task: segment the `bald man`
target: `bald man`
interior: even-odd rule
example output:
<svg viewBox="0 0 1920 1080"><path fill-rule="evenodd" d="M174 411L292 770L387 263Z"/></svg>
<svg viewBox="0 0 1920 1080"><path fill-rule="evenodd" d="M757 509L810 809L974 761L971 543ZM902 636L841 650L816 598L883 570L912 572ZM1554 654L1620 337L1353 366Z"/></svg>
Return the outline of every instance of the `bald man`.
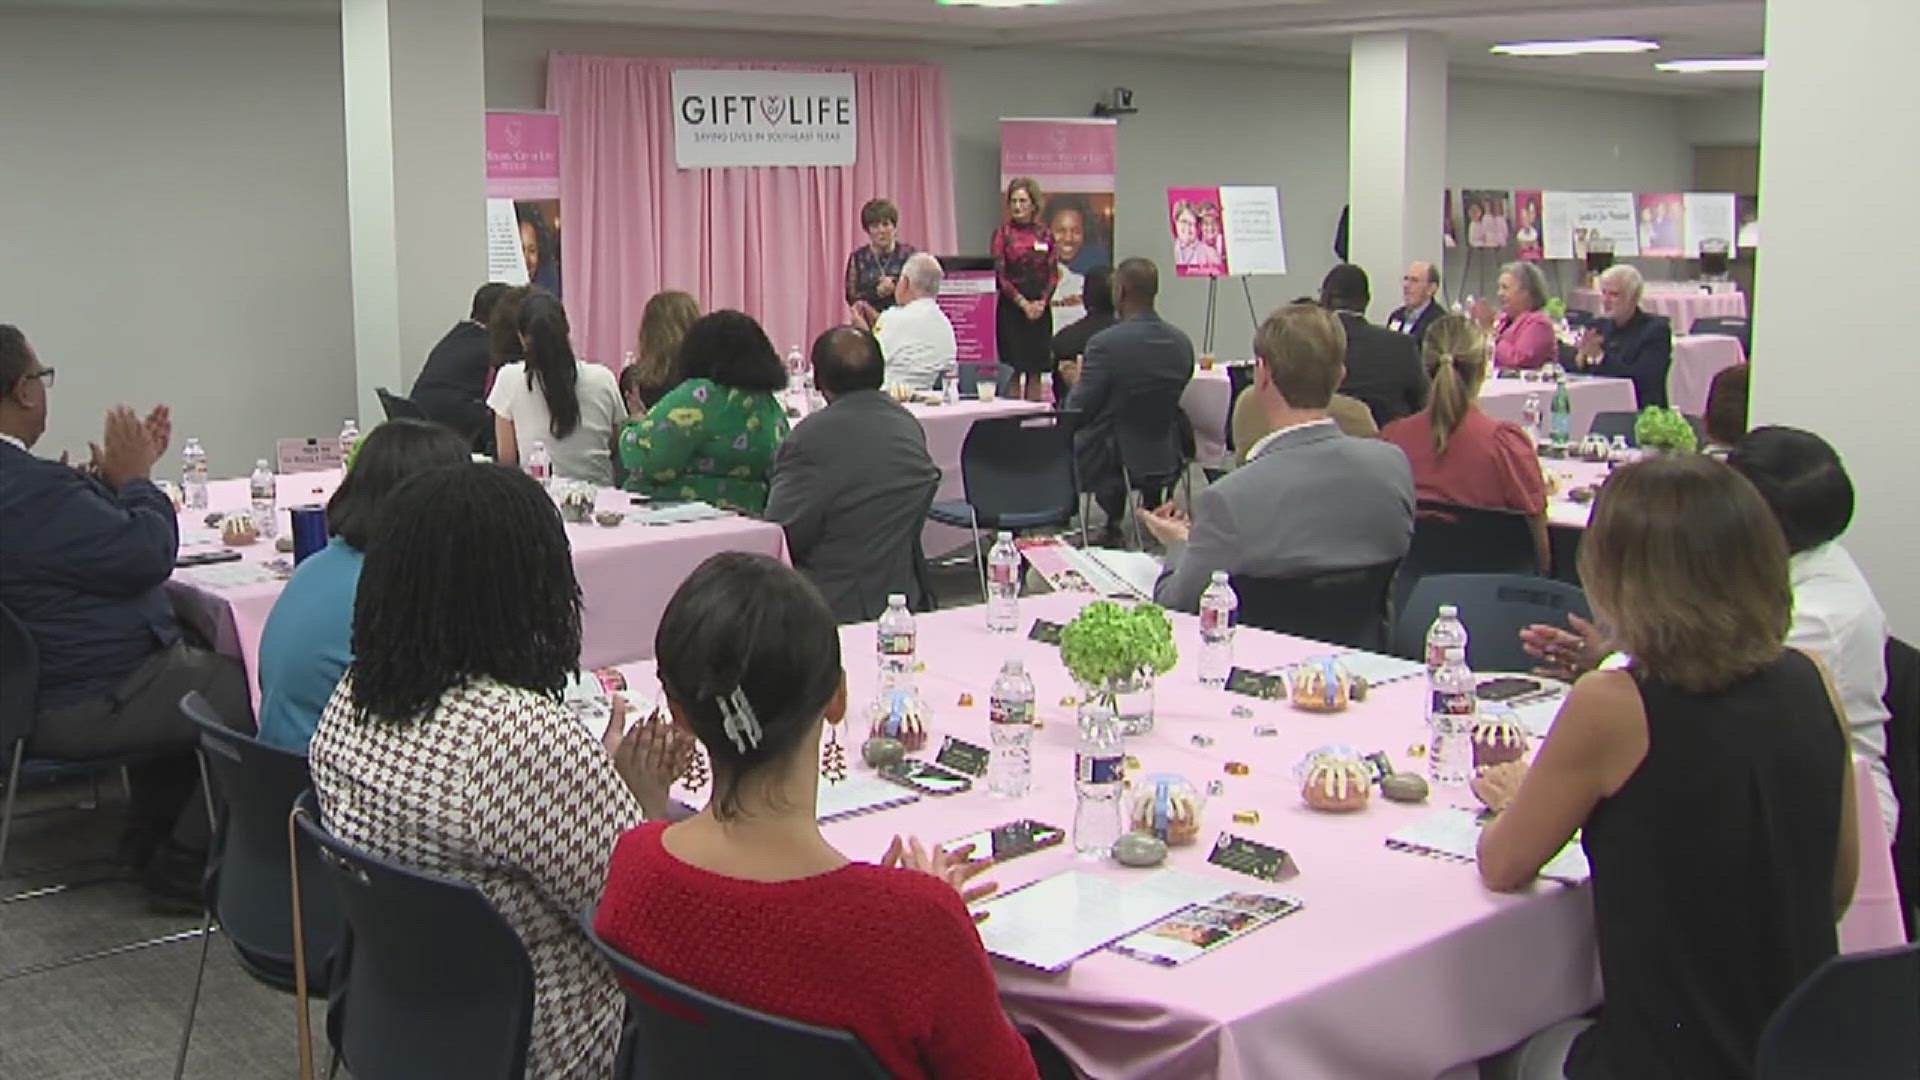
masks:
<svg viewBox="0 0 1920 1080"><path fill-rule="evenodd" d="M1416 261L1410 265L1402 279L1403 306L1394 310L1386 321L1387 328L1413 337L1417 343L1423 343L1425 330L1431 322L1444 314L1436 300L1441 281L1439 269L1435 264Z"/></svg>

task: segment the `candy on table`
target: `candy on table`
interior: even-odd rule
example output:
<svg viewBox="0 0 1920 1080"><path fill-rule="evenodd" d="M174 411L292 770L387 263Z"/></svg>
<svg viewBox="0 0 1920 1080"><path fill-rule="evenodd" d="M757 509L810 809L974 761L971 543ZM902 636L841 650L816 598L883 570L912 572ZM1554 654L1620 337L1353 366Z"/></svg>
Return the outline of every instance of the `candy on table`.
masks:
<svg viewBox="0 0 1920 1080"><path fill-rule="evenodd" d="M958 704L961 707L970 707L974 705L974 699L972 694L964 692L959 695Z"/></svg>
<svg viewBox="0 0 1920 1080"><path fill-rule="evenodd" d="M1142 768L1140 760L1136 756L1128 755L1125 759L1125 765L1129 772L1133 772Z"/></svg>
<svg viewBox="0 0 1920 1080"><path fill-rule="evenodd" d="M1260 821L1260 813L1256 810L1238 810L1233 813L1233 819L1235 823L1245 825L1257 825Z"/></svg>
<svg viewBox="0 0 1920 1080"><path fill-rule="evenodd" d="M1417 743L1409 746L1407 753L1409 757L1421 758L1425 757L1427 753L1427 748L1425 744L1421 743Z"/></svg>
<svg viewBox="0 0 1920 1080"><path fill-rule="evenodd" d="M1075 707L1078 703L1077 698L1071 695L1061 697L1060 703L1061 707Z"/></svg>
<svg viewBox="0 0 1920 1080"><path fill-rule="evenodd" d="M1246 719L1250 718L1254 715L1252 709L1245 705L1235 705L1231 710L1231 714L1234 718L1241 719Z"/></svg>
<svg viewBox="0 0 1920 1080"><path fill-rule="evenodd" d="M1204 748L1212 746L1214 741L1212 736L1204 734L1195 734L1190 737L1190 742L1193 746Z"/></svg>
<svg viewBox="0 0 1920 1080"><path fill-rule="evenodd" d="M1217 778L1210 781L1207 788L1208 796L1215 797L1225 794L1226 786L1223 780Z"/></svg>
<svg viewBox="0 0 1920 1080"><path fill-rule="evenodd" d="M1278 732L1277 728L1271 725L1260 725L1253 728L1253 734L1257 737L1266 737L1277 736Z"/></svg>
<svg viewBox="0 0 1920 1080"><path fill-rule="evenodd" d="M1225 764L1224 769L1228 775L1239 776L1249 775L1251 771L1250 766L1245 763L1236 761L1230 761Z"/></svg>
<svg viewBox="0 0 1920 1080"><path fill-rule="evenodd" d="M915 664L914 671L917 673L924 673L927 669L926 663L924 661L920 661Z"/></svg>

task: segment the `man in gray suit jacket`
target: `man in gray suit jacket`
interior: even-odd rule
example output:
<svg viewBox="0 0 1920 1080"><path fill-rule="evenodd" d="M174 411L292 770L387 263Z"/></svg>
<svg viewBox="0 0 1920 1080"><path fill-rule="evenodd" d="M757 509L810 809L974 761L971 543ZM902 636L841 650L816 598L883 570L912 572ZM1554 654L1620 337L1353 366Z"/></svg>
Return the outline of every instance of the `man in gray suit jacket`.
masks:
<svg viewBox="0 0 1920 1080"><path fill-rule="evenodd" d="M1141 399L1156 398L1167 418L1169 438L1182 438L1177 427L1183 421L1178 402L1192 376L1196 356L1190 338L1177 327L1161 319L1155 310L1158 284L1157 266L1145 258L1128 258L1114 271L1112 289L1119 322L1093 336L1085 346L1083 363L1062 365L1062 378L1073 386L1064 407L1080 414L1075 432L1075 451L1083 487L1092 494L1105 513L1107 523L1103 543L1116 545L1120 518L1124 514L1127 496L1116 439L1119 415L1124 408L1138 407Z"/></svg>
<svg viewBox="0 0 1920 1080"><path fill-rule="evenodd" d="M905 593L915 609L925 605L919 535L942 475L927 451L924 431L917 418L881 390L884 367L880 346L869 332L841 326L821 334L813 344L811 359L817 382L830 404L795 427L776 452L765 519L783 525L794 565L815 584L841 623L875 619L885 608L889 593Z"/></svg>
<svg viewBox="0 0 1920 1080"><path fill-rule="evenodd" d="M1167 608L1194 611L1214 571L1279 579L1379 564L1405 556L1411 542L1415 501L1414 486L1407 457L1392 443L1344 436L1326 410L1344 372L1345 334L1336 316L1316 305L1295 304L1271 315L1257 332L1254 345L1258 360L1253 385L1247 390L1274 429L1250 450L1247 463L1200 493L1190 522L1171 503L1154 512L1141 511L1141 521L1168 549L1164 570L1155 587L1155 600Z"/></svg>

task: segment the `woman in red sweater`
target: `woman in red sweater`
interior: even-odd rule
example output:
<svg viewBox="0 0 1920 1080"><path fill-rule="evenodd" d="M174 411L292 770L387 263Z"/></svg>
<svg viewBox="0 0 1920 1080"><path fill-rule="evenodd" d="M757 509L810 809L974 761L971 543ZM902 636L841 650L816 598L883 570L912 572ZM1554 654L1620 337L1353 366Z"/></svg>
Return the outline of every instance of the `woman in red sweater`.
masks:
<svg viewBox="0 0 1920 1080"><path fill-rule="evenodd" d="M966 905L994 888L970 882L988 864L924 850L918 840L894 842L879 865L852 861L827 843L815 820L823 725L842 722L848 707L835 618L810 585L792 569L763 556L726 552L708 559L675 591L655 637L658 672L673 720L701 740L712 764L713 790L706 810L678 824L635 827L617 843L595 923L601 938L652 970L736 1004L806 1023L854 1032L895 1078L1037 1078L1031 1052L1000 1007L994 976Z"/></svg>

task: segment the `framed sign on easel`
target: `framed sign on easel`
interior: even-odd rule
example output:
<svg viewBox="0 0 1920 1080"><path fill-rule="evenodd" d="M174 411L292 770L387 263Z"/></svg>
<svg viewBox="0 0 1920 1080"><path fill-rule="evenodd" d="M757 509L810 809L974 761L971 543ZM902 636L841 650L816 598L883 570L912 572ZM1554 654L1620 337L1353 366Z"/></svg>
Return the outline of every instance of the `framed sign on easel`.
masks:
<svg viewBox="0 0 1920 1080"><path fill-rule="evenodd" d="M1218 288L1221 278L1239 277L1253 327L1257 328L1261 320L1252 296L1250 278L1258 274L1286 274L1282 210L1277 186L1181 187L1168 189L1168 224L1173 245L1175 274L1181 277L1202 277L1209 279L1202 353L1213 355L1219 309Z"/></svg>

